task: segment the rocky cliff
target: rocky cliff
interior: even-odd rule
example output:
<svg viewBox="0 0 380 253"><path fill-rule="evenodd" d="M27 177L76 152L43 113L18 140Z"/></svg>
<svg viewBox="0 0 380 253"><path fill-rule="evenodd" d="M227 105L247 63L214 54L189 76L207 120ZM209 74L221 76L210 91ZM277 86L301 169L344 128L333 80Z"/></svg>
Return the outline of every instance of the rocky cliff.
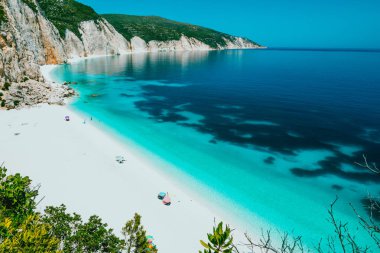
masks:
<svg viewBox="0 0 380 253"><path fill-rule="evenodd" d="M65 86L60 87L46 84L40 72L40 66L48 64L61 64L72 58L100 55L122 54L132 52L151 51L200 50L244 48L254 48L259 46L253 42L245 39L224 34L208 29L197 27L199 36L195 34L186 35L186 29L182 32L179 28L169 31L177 36L164 38L166 39L138 36L128 37L120 27L112 25L103 17L97 14L92 8L79 3L74 0L0 0L0 107L11 108L45 102L62 103L64 98L72 94L72 90ZM146 31L139 31L138 34L146 35Z"/></svg>
<svg viewBox="0 0 380 253"><path fill-rule="evenodd" d="M138 49L146 51L191 50L232 49L247 48L255 48L260 47L258 44L248 39L237 37L207 28L190 24L175 21L155 16L137 16L121 14L106 14L101 16L114 26L116 30L124 36L127 40L131 41L132 46L132 50Z"/></svg>
<svg viewBox="0 0 380 253"><path fill-rule="evenodd" d="M72 95L73 91L67 86L60 87L46 84L40 70L40 65L65 63L70 58L98 55L114 54L130 52L130 43L121 35L104 19L84 21L79 24L78 29L80 33L80 38L70 30L65 30L65 38L61 37L58 29L44 14L38 3L34 0L0 0L0 12L2 16L0 28L0 107L11 108L45 102L62 104L66 96Z"/></svg>
<svg viewBox="0 0 380 253"><path fill-rule="evenodd" d="M106 55L121 54L131 52L131 48L130 44L122 35L117 32L113 26L109 24L106 20L101 19L96 22L92 20L88 21L84 21L79 24L79 31L81 35L81 39L72 32L68 30L66 30L64 41L64 47L68 58L84 57L94 55Z"/></svg>
<svg viewBox="0 0 380 253"><path fill-rule="evenodd" d="M0 106L10 108L40 102L48 102L50 99L48 94L55 93L56 89L52 87L44 85L44 80L39 69L39 65L50 64L57 64L62 63L66 60L66 56L64 47L57 30L51 23L38 12L33 9L23 1L19 0L0 0L0 7L3 11L4 18L1 23L0 46ZM25 86L21 83L29 84L32 89L37 86L40 93L46 94L41 96L35 92L29 89L25 90ZM59 88L58 91L64 91ZM30 80L33 80L32 84Z"/></svg>

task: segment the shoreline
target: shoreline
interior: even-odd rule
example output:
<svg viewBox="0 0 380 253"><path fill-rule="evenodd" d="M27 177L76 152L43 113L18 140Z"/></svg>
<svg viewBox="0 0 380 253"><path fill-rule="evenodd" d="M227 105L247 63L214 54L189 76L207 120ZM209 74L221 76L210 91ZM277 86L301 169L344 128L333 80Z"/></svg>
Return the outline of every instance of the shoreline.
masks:
<svg viewBox="0 0 380 253"><path fill-rule="evenodd" d="M40 195L46 197L39 208L41 210L47 205L55 205L66 204L70 212L77 212L86 218L93 214L97 214L118 233L127 220L136 212L142 214L142 221L148 233L153 235L161 252L178 252L178 247L185 249L181 252L194 252L202 248L198 240L207 238L206 234L212 230L215 221L227 221L220 218L219 212L215 212L216 207L208 205L205 200L198 198L199 193L188 189L192 187L181 187L181 183L160 169L164 166L171 166L163 160L153 158L137 146L130 143L124 143L122 139L110 133L94 120L92 123L88 118L83 125L84 115L72 109L69 104L62 106L58 106L42 104L29 108L0 112L1 123L0 130L5 135L0 140L6 144L0 150L0 162L4 162L10 173L19 172L31 178L35 184L41 183ZM159 191L168 191L172 198L173 205L169 207L163 206L156 196ZM47 82L55 82L51 72L60 65L46 65L41 67L41 71ZM124 155L128 161L121 166L114 160L117 155ZM245 231L234 230L235 242L240 242ZM70 115L71 121L66 123L63 119L65 115ZM13 132L20 132L20 136L15 136ZM234 219L226 219L235 224ZM233 224L225 222L234 228ZM31 147L34 142L36 147Z"/></svg>
<svg viewBox="0 0 380 253"><path fill-rule="evenodd" d="M245 239L244 233L246 232L250 233L251 238L257 239L254 233L255 228L248 226L244 219L234 218L226 208L225 202L227 199L209 188L205 185L200 185L198 181L192 178L176 166L166 161L158 155L139 144L129 138L118 133L111 127L99 121L94 120L93 122L95 127L119 144L127 148L131 147L142 155L151 162L156 162L160 164L160 166L155 166L164 176L169 177L171 182L180 188L180 184L186 184L189 180L197 185L201 190L185 185L186 193L195 197L200 203L213 211L214 215L212 219L213 221L218 216L219 220L230 225L236 230L240 232L240 239ZM46 76L48 80L52 80L53 83L57 85L61 82L66 80L58 80L52 75L52 71L61 65L45 65L40 67L44 77ZM90 116L83 112L70 106L79 97L75 96L66 100L66 104L64 106L72 113L83 118L90 118ZM91 56L74 59L69 64L74 64L90 59L108 57L114 55L99 55L95 56ZM218 201L214 201L213 205L209 203L209 199L203 196L203 191L211 191L218 196ZM249 214L241 205L238 209L240 215L245 215ZM153 52L137 52L131 54L142 54L151 53ZM234 208L233 204L229 202L229 209ZM169 172L175 172L176 176L169 175ZM132 53L127 53L123 55L128 55ZM170 168L165 170L162 168ZM212 227L208 229L211 231ZM81 95L76 91L79 96ZM47 68L44 71L43 68ZM236 228L241 228L240 230ZM258 231L256 227L256 232Z"/></svg>
<svg viewBox="0 0 380 253"><path fill-rule="evenodd" d="M216 216L209 208L185 192L159 169L159 165L142 154L132 146L123 145L89 122L83 125L83 118L65 106L47 105L41 105L36 107L19 110L5 111L0 114L1 121L0 128L1 133L0 140L4 144L0 149L0 160L11 173L17 172L32 179L34 185L41 184L40 196L45 198L37 209L41 211L47 206L65 204L70 212L76 212L87 218L93 214L99 215L118 234L126 221L132 218L135 211L142 215L142 221L149 234L153 235L156 243L162 252L177 252L179 246L184 248L183 252L193 252L200 249L199 239L206 239L206 234L212 230L213 221ZM172 199L172 205L168 207L163 205L157 198L157 194L162 191L168 191ZM127 161L123 164L119 164L114 160L117 155L123 155ZM70 116L70 122L63 121L66 114Z"/></svg>
<svg viewBox="0 0 380 253"><path fill-rule="evenodd" d="M187 190L185 186L189 186L190 190L188 195L196 197L198 201L209 198L209 200L201 202L204 207L209 208L209 210L214 207L215 212L211 211L212 215L222 212L227 213L224 217L240 219L240 224L250 218L254 221L248 230L252 233L254 231L257 236L259 236L261 232L251 228L264 228L271 227L280 229L284 229L281 231L294 231L288 228L294 228L295 234L307 235L308 229L316 231L318 235L320 231L324 231L326 226L321 224L323 222L317 223L308 219L307 213L313 213L319 217L324 217L325 213L325 207L322 205L328 205L330 200L329 193L329 184L335 183L337 179L326 180L322 187L326 186L326 190L327 194L323 194L324 192L317 190L315 196L321 196L322 201L324 202L318 201L323 204L314 205L312 199L306 201L302 201L303 198L298 199L297 187L288 187L295 184L292 177L290 181L285 181L284 187L276 188L273 180L277 177L272 177L267 181L271 181L268 183L255 181L253 177L246 177L242 174L236 174L236 178L248 178L252 181L236 179L236 182L241 182L241 184L237 184L234 186L245 185L249 185L249 183L254 182L261 188L260 192L256 192L254 188L252 189L255 194L252 199L248 198L251 204L247 204L242 198L236 198L237 201L231 201L236 204L236 208L231 209L228 201L226 202L216 203L214 196L207 191L201 192L202 188L200 187L191 180L185 182L175 173L171 173L169 169L163 166L157 166L159 163L154 163L154 170L159 169L163 171L162 176L169 179L171 183L175 183L182 190ZM191 147L187 148L185 144L181 146L181 140L185 143L192 143L197 144L206 141L208 137L202 138L199 135L199 140L197 139L176 138L176 135L171 135L170 130L177 132L184 136L198 137L195 132L187 131L182 132L181 129L176 129L169 124L166 125L156 124L149 125L149 120L141 120L145 117L136 112L135 114L131 113L131 116L124 120L122 119L118 120L117 116L113 117L111 113L102 112L102 108L100 107L82 104L86 98L81 98L78 100L74 100L70 107L83 115L82 118L86 117L89 118L89 115L93 116L102 122L97 127L114 139L129 146L129 143L124 141L125 139L130 140L135 144L134 147L139 146L152 154L173 164L177 170L181 170L184 174L206 186L205 188L214 188L217 190L222 189L218 185L213 183L213 179L208 177L207 171L208 171L206 167L212 168L216 168L214 175L216 175L217 171L224 167L222 163L208 163L209 159L205 156L197 155L198 153L211 154L218 155L225 151L225 154L230 154L229 150L224 150L222 145L218 145L218 148L206 147L200 146L201 149L193 152ZM275 192L281 192L284 196L286 200L287 196L291 196L296 197L294 202L286 201L287 203L303 203L308 203L303 211L301 210L296 212L300 216L292 216L291 205L288 210L286 205L281 205L282 202L278 202L280 205L276 206L276 204L272 205L271 198L266 198L265 194L261 194L262 191L263 193L272 191ZM56 76L57 80L64 81L71 81L71 76L69 72L60 70L66 69L65 66L60 66L58 71L52 72L52 74ZM228 192L219 191L228 200L230 196L247 196L241 191L241 195L232 188L228 188ZM78 90L83 96L87 96L93 93L91 89L87 90L87 88L78 86ZM343 216L345 221L353 221L343 208L341 213ZM238 207L242 206L247 208L251 215L240 215L240 211L244 212L244 207L242 210ZM125 105L125 107L134 110L132 103L123 103L117 104L121 106ZM167 145L170 147L176 147L177 151L173 152L164 150ZM269 221L270 222L261 226L259 222L263 216L265 221ZM326 155L320 152L313 152L316 158ZM353 187L350 185L346 186L346 182L337 181L345 187ZM164 136L157 136L157 141L154 136L158 131ZM203 161L208 161L206 162L212 166L203 167ZM260 203L264 205L268 204L268 208L260 208ZM306 158L307 153L305 154L299 153L301 158ZM259 162L261 155L256 153L255 156ZM247 227L247 224L243 223L243 225L237 227L242 228ZM239 160L241 161L245 161L245 157L242 155ZM98 60L102 63L109 61L103 59ZM80 66L88 63L87 61L79 63ZM227 182L228 178L224 181L226 187L228 186ZM229 164L224 158L223 164ZM150 126L145 131L143 126ZM128 110L124 110L127 116L129 114ZM192 163L192 161L199 161L202 163ZM244 164L242 162L240 167L245 168ZM225 170L223 174L228 174L228 170ZM260 175L256 175L256 178L261 179ZM77 64L72 67L77 70ZM89 73L92 73L92 69L89 67ZM173 138L171 142L168 138L172 136ZM189 154L189 156L180 156L183 154ZM313 160L308 160L308 163L313 163ZM205 171L205 173L198 173L198 171ZM315 239L307 241L313 243ZM116 86L111 86L117 89L117 83L115 83ZM107 105L112 107L112 100L111 103ZM238 165L235 169L239 172ZM97 109L93 108L99 108L99 113L97 113ZM293 188L295 194L291 194ZM346 200L352 200L349 196ZM273 217L273 223L269 220ZM95 68L98 61L96 61L94 66ZM76 81L75 77L72 81ZM126 127L122 127L124 123ZM148 157L144 156L144 160ZM282 161L280 157L278 161ZM273 199L277 199L276 195ZM187 157L192 160L187 160ZM97 80L96 78L90 80ZM175 158L177 154L178 159ZM239 223L232 223L235 225ZM233 221L231 219L227 221ZM300 233L297 231L303 231ZM201 198L198 197L200 194ZM250 53L255 53L251 51ZM224 193L229 193L224 195ZM281 195L281 200L283 199ZM223 216L218 216L218 218Z"/></svg>

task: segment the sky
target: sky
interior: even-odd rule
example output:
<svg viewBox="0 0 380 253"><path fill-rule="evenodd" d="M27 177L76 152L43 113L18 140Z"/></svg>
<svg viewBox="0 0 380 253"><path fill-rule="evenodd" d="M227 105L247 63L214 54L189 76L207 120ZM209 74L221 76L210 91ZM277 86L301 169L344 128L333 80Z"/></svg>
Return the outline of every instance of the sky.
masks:
<svg viewBox="0 0 380 253"><path fill-rule="evenodd" d="M100 0L78 0L92 7L99 13L113 13L139 15L150 15L159 16L174 20L203 26L234 35L246 37L266 46L273 47L339 48L380 48L380 0L258 0L221 0L217 1L212 0Z"/></svg>

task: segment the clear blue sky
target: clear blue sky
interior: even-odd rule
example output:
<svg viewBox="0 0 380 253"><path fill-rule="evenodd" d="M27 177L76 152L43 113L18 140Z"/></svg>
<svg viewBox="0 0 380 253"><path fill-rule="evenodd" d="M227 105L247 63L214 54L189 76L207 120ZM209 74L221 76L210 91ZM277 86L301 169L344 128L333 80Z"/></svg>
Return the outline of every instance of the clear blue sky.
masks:
<svg viewBox="0 0 380 253"><path fill-rule="evenodd" d="M213 0L118 0L78 0L81 2L91 6L99 13L121 13L139 15L155 15L175 20L204 26L235 35L244 36L264 45L279 47L317 47L340 48L380 48L380 0L259 0L221 0L217 1Z"/></svg>

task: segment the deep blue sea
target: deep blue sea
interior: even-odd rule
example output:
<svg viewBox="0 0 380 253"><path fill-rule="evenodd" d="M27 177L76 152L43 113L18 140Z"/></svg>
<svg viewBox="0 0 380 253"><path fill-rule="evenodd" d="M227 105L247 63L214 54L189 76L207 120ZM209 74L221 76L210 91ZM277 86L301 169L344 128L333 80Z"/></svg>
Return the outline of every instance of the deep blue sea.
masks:
<svg viewBox="0 0 380 253"><path fill-rule="evenodd" d="M337 194L339 199L335 209L338 218L356 228L358 222L348 203L353 203L363 215L367 210L365 206L368 193L380 194L380 177L354 164L361 161L364 153L370 161L380 165L380 53L371 51L339 50L240 50L201 52L167 52L114 56L89 59L57 68L53 74L62 81L79 82L73 86L81 95L71 106L87 117L91 116L119 136L135 143L144 149L172 164L173 168L158 168L215 206L251 229L251 233L270 228L302 235L308 245L317 244L320 236L332 234L333 228L327 221L327 209ZM369 239L365 233L358 231L357 235L363 243Z"/></svg>

